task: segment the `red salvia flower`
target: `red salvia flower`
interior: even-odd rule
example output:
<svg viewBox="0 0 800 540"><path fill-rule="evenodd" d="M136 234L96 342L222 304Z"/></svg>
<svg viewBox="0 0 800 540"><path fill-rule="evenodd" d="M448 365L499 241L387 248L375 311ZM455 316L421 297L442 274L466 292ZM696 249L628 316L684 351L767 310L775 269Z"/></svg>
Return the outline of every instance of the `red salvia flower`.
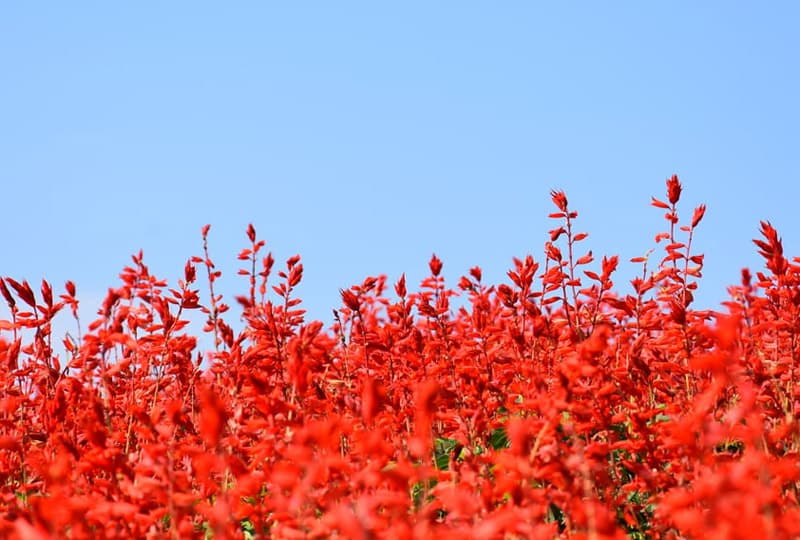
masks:
<svg viewBox="0 0 800 540"><path fill-rule="evenodd" d="M441 260L434 254L431 258L429 263L429 267L431 272L434 277L439 276L443 265Z"/></svg>
<svg viewBox="0 0 800 540"><path fill-rule="evenodd" d="M222 435L227 419L227 414L224 403L219 396L209 385L200 389L199 397L200 399L200 418L199 431L204 440L212 447L217 445Z"/></svg>
<svg viewBox="0 0 800 540"><path fill-rule="evenodd" d="M553 190L550 194L553 202L560 211L566 213L568 210L568 201L566 196L563 191L559 191Z"/></svg>
<svg viewBox="0 0 800 540"><path fill-rule="evenodd" d="M341 291L343 305L329 331L321 321L309 321L294 291L305 273L299 256L290 257L271 283L273 260L251 224L246 230L247 245L239 253L247 288L241 296L241 325L227 319L234 310L218 291L223 276L208 251L209 226L202 227L203 254L189 258L175 287L151 274L139 252L107 295L94 321L81 328L75 284L68 282L58 300L46 280L35 292L25 279L0 278L0 292L7 307L0 321L0 538L105 538L194 537L202 530L220 537L313 538L616 538L637 537L799 538L800 518L795 487L800 479L796 415L800 402L797 380L800 259L787 257L778 231L766 220L755 243L768 271L744 271L720 312L693 307L705 259L691 248L706 207L700 204L685 224L677 217L682 185L675 175L667 180L667 198L650 203L666 211L670 229L655 236L663 258L634 257L633 291L617 291L611 278L620 265L617 255L594 258L591 248L574 249L589 236L574 229L576 216L562 191L550 192L559 225L550 231L538 264L532 254L513 258L505 283L485 283L478 265L461 277L455 290L444 285L442 260L433 255L419 290L409 291L403 274L394 285L395 300L386 297L386 278L372 277ZM197 307L204 313L214 346L205 352L185 313ZM78 328L60 336L57 315L68 305ZM206 267L207 294L194 289L198 263Z"/></svg>
<svg viewBox="0 0 800 540"><path fill-rule="evenodd" d="M674 205L679 201L682 190L682 186L679 180L677 175L672 175L667 181L667 197L669 202Z"/></svg>
<svg viewBox="0 0 800 540"><path fill-rule="evenodd" d="M358 296L349 290L340 290L341 295L344 303L349 309L355 312L359 311L360 307L360 300Z"/></svg>
<svg viewBox="0 0 800 540"><path fill-rule="evenodd" d="M691 224L692 228L696 227L705 215L706 207L704 204L702 204L695 208L692 219Z"/></svg>

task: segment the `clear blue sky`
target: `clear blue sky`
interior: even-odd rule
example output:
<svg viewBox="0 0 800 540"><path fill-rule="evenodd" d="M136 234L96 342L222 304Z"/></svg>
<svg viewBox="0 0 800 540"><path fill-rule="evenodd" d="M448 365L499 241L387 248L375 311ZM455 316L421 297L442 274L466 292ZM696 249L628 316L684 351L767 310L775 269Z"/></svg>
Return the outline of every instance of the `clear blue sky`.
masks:
<svg viewBox="0 0 800 540"><path fill-rule="evenodd" d="M684 214L703 201L709 206L695 244L707 257L699 302L716 306L744 266L762 267L752 244L761 219L770 219L783 235L788 255L800 254L800 97L800 8L793 2L462 3L292 3L289 9L273 3L133 2L26 2L0 7L0 274L37 282L44 276L60 287L71 278L89 305L118 283L117 274L141 247L153 273L173 280L181 275L186 258L201 251L200 227L212 223L212 253L224 272L224 293L245 291L235 255L246 245L245 226L252 221L279 261L300 252L307 272L299 292L312 316L330 321L330 309L339 304L338 289L361 281L366 275L407 273L411 285L426 275L431 252L441 256L451 285L473 265L483 266L487 281L501 282L513 256L542 256L553 188L565 189L595 254L619 254L622 260L645 254L663 225L662 212L649 206L650 195L663 196L665 178L676 172L684 182ZM618 281L624 292L634 269L624 262Z"/></svg>

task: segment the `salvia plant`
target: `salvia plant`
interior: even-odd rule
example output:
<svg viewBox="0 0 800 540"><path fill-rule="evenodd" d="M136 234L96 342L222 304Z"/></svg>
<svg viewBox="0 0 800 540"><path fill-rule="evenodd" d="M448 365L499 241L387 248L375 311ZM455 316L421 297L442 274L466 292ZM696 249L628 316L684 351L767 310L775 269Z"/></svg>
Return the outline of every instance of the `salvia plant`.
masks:
<svg viewBox="0 0 800 540"><path fill-rule="evenodd" d="M720 312L692 307L705 259L692 251L694 234L706 211L701 204L684 221L679 215L680 181L671 177L664 197L651 204L665 211L666 225L649 256L631 259L641 270L623 295L612 280L619 263L617 256L595 259L564 192L552 192L554 226L540 255L514 258L506 284L485 284L480 267L471 268L454 286L445 282L439 257L431 257L428 275L415 291L378 275L343 291L330 328L308 319L295 290L304 275L299 256L278 267L251 225L246 231L248 246L239 253L245 293L229 301L217 292L220 274L208 251L209 226L202 228L202 254L187 260L182 279L172 285L152 274L139 252L103 301L97 319L82 327L75 284L67 281L63 292L7 277L0 280L8 317L0 321L0 536L12 538L260 538L436 539L800 538L798 431L800 324L800 259L786 259L777 231L765 221L755 243L766 264L763 272L745 271ZM210 351L200 351L188 317L202 311ZM76 330L64 336L53 335L55 317L74 317Z"/></svg>

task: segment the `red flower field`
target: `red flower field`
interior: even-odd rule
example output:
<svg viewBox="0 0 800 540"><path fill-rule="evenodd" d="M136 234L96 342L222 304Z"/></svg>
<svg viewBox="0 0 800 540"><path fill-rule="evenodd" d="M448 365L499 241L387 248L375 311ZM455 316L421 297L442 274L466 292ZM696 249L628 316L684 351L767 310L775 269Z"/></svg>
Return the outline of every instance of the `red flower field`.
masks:
<svg viewBox="0 0 800 540"><path fill-rule="evenodd" d="M0 279L0 291L10 314L0 325L0 536L15 538L346 538L350 539L635 538L800 538L800 450L798 367L800 348L800 259L786 259L776 229L764 221L756 245L767 264L764 272L743 271L740 285L730 287L724 314L692 307L704 257L691 252L693 236L706 211L700 205L685 222L677 214L682 185L672 176L665 197L651 203L666 212L667 230L656 237L660 255L631 260L642 268L631 295L615 293L616 256L596 260L580 246L588 234L576 231L576 215L563 192L552 192L554 225L541 257L514 259L506 284L486 284L476 266L452 288L441 277L442 261L432 256L429 275L413 293L404 282L371 277L345 291L332 328L308 319L294 291L304 273L298 256L277 270L252 226L246 230L250 245L239 254L249 286L235 301L237 315L214 289L220 275L208 253L209 226L203 228L204 253L187 261L183 279L172 285L151 275L140 254L121 274L122 285L109 291L97 318L79 335L53 335L55 316L79 317L76 287L68 281L62 295L44 281L38 289L9 277ZM198 336L187 333L191 309L203 311L214 350L198 351ZM241 313L245 329L234 332L231 319Z"/></svg>

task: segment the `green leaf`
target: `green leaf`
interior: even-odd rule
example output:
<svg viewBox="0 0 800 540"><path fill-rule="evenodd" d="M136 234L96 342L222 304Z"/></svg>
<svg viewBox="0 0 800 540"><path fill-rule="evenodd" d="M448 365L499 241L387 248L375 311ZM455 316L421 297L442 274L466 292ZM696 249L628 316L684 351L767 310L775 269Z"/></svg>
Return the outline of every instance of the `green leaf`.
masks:
<svg viewBox="0 0 800 540"><path fill-rule="evenodd" d="M436 468L440 470L448 470L451 453L461 445L457 440L445 438L437 438L434 442L434 455Z"/></svg>
<svg viewBox="0 0 800 540"><path fill-rule="evenodd" d="M240 524L241 529L243 533L245 540L252 540L256 537L256 532L254 524L248 519L243 519Z"/></svg>
<svg viewBox="0 0 800 540"><path fill-rule="evenodd" d="M503 426L496 428L490 433L489 440L489 444L494 450L498 450L510 447L510 442L507 433L506 428Z"/></svg>

